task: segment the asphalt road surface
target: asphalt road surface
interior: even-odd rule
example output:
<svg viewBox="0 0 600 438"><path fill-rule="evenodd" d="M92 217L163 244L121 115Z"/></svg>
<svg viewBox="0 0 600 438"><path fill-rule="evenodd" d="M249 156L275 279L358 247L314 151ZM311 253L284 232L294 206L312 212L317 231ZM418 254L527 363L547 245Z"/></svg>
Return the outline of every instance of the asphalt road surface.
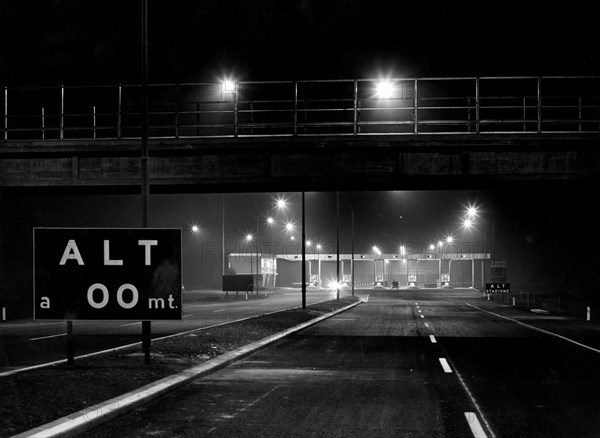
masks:
<svg viewBox="0 0 600 438"><path fill-rule="evenodd" d="M233 321L266 313L301 306L301 293L299 289L282 289L275 292L269 291L250 295L247 300L245 294L240 293L237 300L232 292L226 302L224 292L203 291L199 292L184 292L182 321L161 321L152 323L152 338L222 323ZM25 320L0 323L0 373L23 367L45 363L66 358L66 322L49 322ZM73 325L75 352L76 356L129 344L141 341L141 323L137 321L75 321ZM335 291L310 289L307 294L307 304L314 303L335 298ZM346 296L350 291L342 291Z"/></svg>
<svg viewBox="0 0 600 438"><path fill-rule="evenodd" d="M89 437L121 436L156 437L482 437L600 437L600 332L597 327L559 317L545 317L484 300L478 292L471 290L452 290L378 291L361 291L369 296L368 301L252 355L88 433ZM530 327L537 327L565 336L561 338Z"/></svg>

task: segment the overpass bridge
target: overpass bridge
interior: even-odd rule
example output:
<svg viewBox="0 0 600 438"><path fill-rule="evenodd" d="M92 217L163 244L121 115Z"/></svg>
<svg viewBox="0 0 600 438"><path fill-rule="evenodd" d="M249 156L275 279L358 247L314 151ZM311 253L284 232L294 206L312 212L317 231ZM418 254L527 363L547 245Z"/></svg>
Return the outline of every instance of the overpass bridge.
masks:
<svg viewBox="0 0 600 438"><path fill-rule="evenodd" d="M514 184L587 183L600 177L600 77L552 77L408 78L382 80L350 80L152 84L148 86L149 114L150 183L152 192L208 192L294 190L329 190L489 188ZM144 87L137 85L4 88L0 146L0 188L7 190L92 190L138 192L141 181L141 98Z"/></svg>

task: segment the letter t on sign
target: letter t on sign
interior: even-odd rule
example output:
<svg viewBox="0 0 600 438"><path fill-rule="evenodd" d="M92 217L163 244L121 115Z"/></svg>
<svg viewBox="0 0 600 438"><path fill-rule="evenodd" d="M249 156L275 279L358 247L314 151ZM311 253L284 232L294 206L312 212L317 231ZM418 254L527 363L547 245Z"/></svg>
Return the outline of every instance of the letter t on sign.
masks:
<svg viewBox="0 0 600 438"><path fill-rule="evenodd" d="M155 246L159 245L157 240L139 240L137 245L144 246L145 246L145 265L147 266L151 265L151 246Z"/></svg>

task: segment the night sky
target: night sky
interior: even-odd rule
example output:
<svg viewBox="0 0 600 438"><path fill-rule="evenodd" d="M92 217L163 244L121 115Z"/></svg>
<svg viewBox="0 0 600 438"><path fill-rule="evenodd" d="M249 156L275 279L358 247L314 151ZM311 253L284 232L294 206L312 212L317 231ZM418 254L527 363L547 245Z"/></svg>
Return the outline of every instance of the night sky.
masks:
<svg viewBox="0 0 600 438"><path fill-rule="evenodd" d="M599 72L600 3L591 1L471 1L297 0L293 1L271 0L149 0L149 76L152 83L168 83L215 80L227 75L242 80L265 80L367 78L389 75L398 77L528 75L595 75ZM110 84L140 82L140 1L104 0L0 0L0 13L3 48L0 52L0 82L4 85Z"/></svg>

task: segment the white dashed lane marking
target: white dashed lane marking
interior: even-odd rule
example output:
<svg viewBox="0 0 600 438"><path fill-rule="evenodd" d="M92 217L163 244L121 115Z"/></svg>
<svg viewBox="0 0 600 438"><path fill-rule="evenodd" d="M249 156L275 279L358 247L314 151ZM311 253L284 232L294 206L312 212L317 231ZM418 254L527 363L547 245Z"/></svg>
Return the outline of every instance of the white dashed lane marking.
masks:
<svg viewBox="0 0 600 438"><path fill-rule="evenodd" d="M468 423L474 438L488 438L482 427L477 416L474 412L465 412L464 414L466 419Z"/></svg>
<svg viewBox="0 0 600 438"><path fill-rule="evenodd" d="M439 358L439 361L445 373L452 373L452 370L450 366L445 358Z"/></svg>

